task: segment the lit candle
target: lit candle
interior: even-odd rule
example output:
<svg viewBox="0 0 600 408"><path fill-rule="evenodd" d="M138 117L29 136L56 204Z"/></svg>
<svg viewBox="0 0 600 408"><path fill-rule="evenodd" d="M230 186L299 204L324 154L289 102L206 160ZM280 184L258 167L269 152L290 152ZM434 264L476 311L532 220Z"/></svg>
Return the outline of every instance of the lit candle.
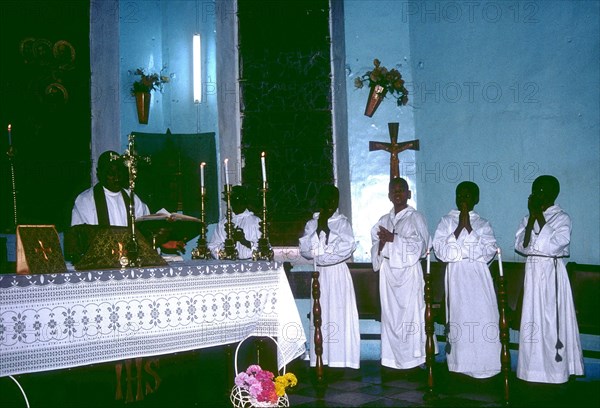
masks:
<svg viewBox="0 0 600 408"><path fill-rule="evenodd" d="M261 161L262 173L262 177L263 183L265 183L267 182L266 173L266 165L265 152L262 152L261 155Z"/></svg>
<svg viewBox="0 0 600 408"><path fill-rule="evenodd" d="M11 128L12 128L11 124L8 124L8 136L9 146L12 145Z"/></svg>
<svg viewBox="0 0 600 408"><path fill-rule="evenodd" d="M225 184L228 185L229 185L228 167L228 158L227 158L225 159L224 160L224 166L225 180Z"/></svg>
<svg viewBox="0 0 600 408"><path fill-rule="evenodd" d="M428 249L427 253L426 269L426 274L429 275L430 273L430 252Z"/></svg>
<svg viewBox="0 0 600 408"><path fill-rule="evenodd" d="M203 189L205 184L204 183L204 168L206 164L207 163L203 162L200 165L200 184L202 189Z"/></svg>
<svg viewBox="0 0 600 408"><path fill-rule="evenodd" d="M497 250L498 259L499 273L500 278L501 277L503 277L503 270L501 254L501 250L499 247Z"/></svg>

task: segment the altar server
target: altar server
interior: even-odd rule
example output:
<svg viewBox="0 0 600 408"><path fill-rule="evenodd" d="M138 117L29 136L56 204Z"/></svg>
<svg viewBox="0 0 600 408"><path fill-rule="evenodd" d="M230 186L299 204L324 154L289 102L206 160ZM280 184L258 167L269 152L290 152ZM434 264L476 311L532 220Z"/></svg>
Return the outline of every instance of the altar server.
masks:
<svg viewBox="0 0 600 408"><path fill-rule="evenodd" d="M500 357L501 345L499 339L499 314L495 291L488 264L497 252L496 240L490 223L474 211L474 207L479 201L479 187L474 182L466 181L457 185L455 200L457 209L451 211L440 220L434 235L433 245L437 259L447 263L445 278L447 337L446 357L449 371L461 373L477 378L487 378L499 373L501 368Z"/></svg>
<svg viewBox="0 0 600 408"><path fill-rule="evenodd" d="M517 377L526 381L548 383L566 383L571 375L584 375L582 352L572 293L563 258L568 257L571 232L571 218L560 206L554 204L560 190L559 182L554 176L544 175L534 180L528 202L529 215L524 217L516 233L515 250L526 257L524 292L521 322L517 371Z"/></svg>
<svg viewBox="0 0 600 408"><path fill-rule="evenodd" d="M388 196L394 207L388 213L381 217L371 231L372 244L371 255L374 271L380 271L381 324L381 365L395 369L409 369L425 363L425 344L426 338L424 316L425 309L424 294L424 280L420 259L424 257L430 245L430 238L425 217L406 203L411 196L407 181L401 178L394 178L390 181Z"/></svg>
<svg viewBox="0 0 600 408"><path fill-rule="evenodd" d="M230 198L230 202L232 213L232 223L234 224L233 235L233 240L235 241L239 259L243 260L252 258L254 249L256 249L259 240L261 236L260 225L261 219L254 214L248 207L249 204L246 187L239 185L232 187ZM225 225L228 220L224 216L217 225L207 246L215 259L219 259L219 250L223 248L227 236Z"/></svg>
<svg viewBox="0 0 600 408"><path fill-rule="evenodd" d="M332 367L347 367L355 369L360 368L360 340L359 321L353 282L346 261L351 258L356 246L352 227L346 216L338 212L339 192L336 186L326 185L321 188L318 199L319 209L306 224L303 234L299 241L301 255L307 259L315 259L316 269L320 273L319 278L321 293L320 301L322 310L323 364ZM310 335L310 366L316 366L314 335Z"/></svg>

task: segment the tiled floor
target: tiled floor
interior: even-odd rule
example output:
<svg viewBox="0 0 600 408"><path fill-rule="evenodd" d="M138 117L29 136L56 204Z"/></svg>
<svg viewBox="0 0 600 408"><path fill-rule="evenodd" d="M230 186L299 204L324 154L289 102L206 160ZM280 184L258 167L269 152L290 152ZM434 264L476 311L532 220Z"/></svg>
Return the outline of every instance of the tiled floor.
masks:
<svg viewBox="0 0 600 408"><path fill-rule="evenodd" d="M32 408L97 408L230 407L229 394L232 377L230 364L223 349L216 348L160 357L160 364L153 366L156 374L160 375L160 386L156 385L155 379L146 372L141 379L154 390L145 389L142 399L136 400L136 378L134 369L133 401L115 400L115 364L111 363L79 368L16 376L26 393ZM323 396L319 397L313 383L314 373L305 360L298 359L287 365L286 372L293 372L298 378L298 385L288 392L291 407L499 407L503 406L501 380L499 376L485 380L477 380L447 372L445 363L435 363L435 395L432 399L425 399L427 379L425 370L418 368L406 371L382 370L378 360L362 361L360 370L344 369L326 369L327 386ZM563 385L550 385L527 383L512 379L512 407L600 407L600 381L573 381ZM22 395L9 378L0 378L0 407L25 407ZM122 382L124 394L127 387L123 376Z"/></svg>
<svg viewBox="0 0 600 408"><path fill-rule="evenodd" d="M427 378L426 371L420 368L404 371L382 369L378 361L362 361L360 370L344 369L328 370L328 385L323 397L319 399L311 381L304 381L312 376L307 370L306 363L297 361L291 364L289 371L295 371L300 380L299 385L289 393L290 406L299 407L407 407L416 406L439 407L503 407L503 388L500 376L478 381L466 376L449 373L444 365L438 364L435 368L435 393L432 398L425 398L427 389ZM600 382L590 382L574 381L561 385L532 384L511 378L511 405L517 407L600 407Z"/></svg>

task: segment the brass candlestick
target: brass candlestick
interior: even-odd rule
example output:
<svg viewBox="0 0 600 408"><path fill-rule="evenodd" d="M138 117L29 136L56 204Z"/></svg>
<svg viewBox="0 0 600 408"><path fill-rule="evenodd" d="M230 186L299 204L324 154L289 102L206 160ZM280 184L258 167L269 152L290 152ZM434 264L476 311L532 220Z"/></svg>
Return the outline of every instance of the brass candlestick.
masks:
<svg viewBox="0 0 600 408"><path fill-rule="evenodd" d="M261 228L261 237L258 241L258 246L253 252L253 261L260 260L272 261L274 257L274 253L269 241L268 234L267 209L266 200L268 188L267 182L264 180L263 185L262 191L263 201L262 216L260 224Z"/></svg>
<svg viewBox="0 0 600 408"><path fill-rule="evenodd" d="M201 225L200 234L197 242L197 246L192 251L192 259L201 259L205 260L212 259L212 255L210 251L207 246L206 234L205 211L205 187L201 187Z"/></svg>
<svg viewBox="0 0 600 408"><path fill-rule="evenodd" d="M18 224L17 207L17 195L15 175L15 170L14 161L16 154L16 152L11 143L6 153L8 157L10 165L11 179L11 183L13 206L13 225L12 232L16 231L16 228Z"/></svg>
<svg viewBox="0 0 600 408"><path fill-rule="evenodd" d="M128 137L128 147L123 155L120 157L124 162L128 170L130 195L128 216L129 220L128 225L130 234L129 241L127 242L125 259L122 260L122 264L126 264L127 267L137 267L141 266L141 260L139 256L139 245L136 234L135 221L135 193L135 181L137 176L138 162L141 161L149 163L151 158L138 156L135 151L135 144L134 135L130 134Z"/></svg>
<svg viewBox="0 0 600 408"><path fill-rule="evenodd" d="M232 213L230 200L231 196L232 185L226 183L224 187L224 192L226 199L227 206L226 215L226 220L225 227L226 237L223 248L218 251L219 259L230 260L238 260L238 252L236 248L236 243L233 237L234 225L232 219Z"/></svg>

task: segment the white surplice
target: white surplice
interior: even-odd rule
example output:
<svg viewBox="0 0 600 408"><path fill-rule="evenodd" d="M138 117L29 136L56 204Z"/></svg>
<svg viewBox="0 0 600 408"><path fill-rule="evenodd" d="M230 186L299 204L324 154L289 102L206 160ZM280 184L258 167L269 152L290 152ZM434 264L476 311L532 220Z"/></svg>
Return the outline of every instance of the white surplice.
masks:
<svg viewBox="0 0 600 408"><path fill-rule="evenodd" d="M371 254L374 271L380 271L381 324L381 364L387 367L399 369L413 368L425 362L425 340L426 342L424 315L425 310L423 273L420 260L425 254L431 242L424 215L409 206L395 215L394 208L387 214L381 217L371 231L372 245ZM380 225L394 233L394 240L385 244L382 251L378 254L379 240L377 234ZM437 353L437 341L435 347Z"/></svg>
<svg viewBox="0 0 600 408"><path fill-rule="evenodd" d="M460 211L453 210L441 219L434 234L433 245L437 259L447 263L445 276L447 320L450 330L447 339L451 346L450 352L446 355L449 371L463 373L475 378L488 378L500 372L501 366L500 358L501 346L499 339L499 315L496 295L488 264L493 259L497 249L496 240L490 223L473 211L468 212L472 230L470 234L464 228L456 239L454 234L459 222Z"/></svg>
<svg viewBox="0 0 600 408"><path fill-rule="evenodd" d="M258 241L261 236L260 225L261 219L251 211L247 209L243 213L237 214L232 214L232 222L236 228L241 228L244 232L244 236L251 244L251 248L246 247L239 242L236 243L236 248L238 252L238 259L252 259L253 251L257 247ZM207 246L215 259L219 259L218 252L222 248L227 237L225 229L226 218L224 217L217 225Z"/></svg>
<svg viewBox="0 0 600 408"><path fill-rule="evenodd" d="M300 253L305 259L316 259L316 269L320 273L319 278L321 294L320 301L322 312L323 364L332 367L348 367L358 369L360 365L360 339L359 320L353 283L348 267L345 262L349 259L356 248L356 244L351 224L346 217L337 211L327 220L330 231L327 243L325 234L322 230L318 235L316 231L319 217L319 213L315 213L312 219L307 222L303 235L299 241ZM316 366L316 357L314 348L314 333L310 333L310 366ZM313 317L311 312L311 323ZM314 326L311 324L311 331Z"/></svg>
<svg viewBox="0 0 600 408"><path fill-rule="evenodd" d="M525 274L523 303L521 321L517 373L517 377L526 381L549 383L563 383L568 381L570 375L583 375L584 371L582 351L571 289L563 258L568 256L571 232L571 217L557 205L553 205L543 212L546 222L541 231L536 220L529 244L525 249L523 243L528 216L524 217L516 234L515 251L527 256ZM557 347L558 338L564 347Z"/></svg>
<svg viewBox="0 0 600 408"><path fill-rule="evenodd" d="M72 216L71 225L79 225L83 224L94 225L98 225L98 219L94 195L94 188L93 187L84 191L77 196L72 211ZM104 195L106 199L110 225L115 226L127 226L127 208L122 196L122 192L113 192L103 187ZM136 218L149 214L149 210L146 204L135 194L134 198ZM129 190L125 190L126 193L129 197Z"/></svg>

